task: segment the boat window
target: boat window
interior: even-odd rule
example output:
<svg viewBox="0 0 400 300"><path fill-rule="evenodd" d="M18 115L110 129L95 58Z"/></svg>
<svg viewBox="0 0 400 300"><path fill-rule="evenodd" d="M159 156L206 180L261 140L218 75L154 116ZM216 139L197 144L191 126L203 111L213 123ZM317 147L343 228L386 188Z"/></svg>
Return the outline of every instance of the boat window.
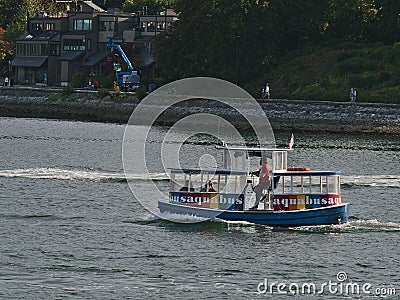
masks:
<svg viewBox="0 0 400 300"><path fill-rule="evenodd" d="M280 180L279 186L281 187L276 189L276 193L291 194L329 194L327 193L340 194L340 180L338 176L282 176Z"/></svg>
<svg viewBox="0 0 400 300"><path fill-rule="evenodd" d="M292 194L299 194L310 193L310 183L309 178L311 177L295 176L282 176L280 179L279 185L277 186L281 186L281 190L280 188L277 189L277 193Z"/></svg>
<svg viewBox="0 0 400 300"><path fill-rule="evenodd" d="M327 177L328 181L328 185L327 186L328 190L327 193L332 194L340 194L339 185L340 187L339 176L329 176L331 177Z"/></svg>
<svg viewBox="0 0 400 300"><path fill-rule="evenodd" d="M231 194L241 194L243 191L245 184L245 180L246 182L245 176L234 175L230 175L227 180L227 183L225 187L224 193Z"/></svg>
<svg viewBox="0 0 400 300"><path fill-rule="evenodd" d="M307 189L309 194L320 194L322 186L321 185L321 177L319 176L308 176L308 178L306 180L307 184L308 182L308 187Z"/></svg>
<svg viewBox="0 0 400 300"><path fill-rule="evenodd" d="M287 152L285 151L281 151L279 152L274 152L273 156L274 162L274 167L273 165L274 170L283 170L287 168Z"/></svg>
<svg viewBox="0 0 400 300"><path fill-rule="evenodd" d="M291 180L291 184L290 193L293 194L304 194L306 189L304 183L305 185L304 177L302 176L292 176L290 182Z"/></svg>
<svg viewBox="0 0 400 300"><path fill-rule="evenodd" d="M226 192L227 187L228 177L227 175L220 175L219 178L218 186L218 190L221 192Z"/></svg>
<svg viewBox="0 0 400 300"><path fill-rule="evenodd" d="M201 174L191 174L190 178L191 186L193 189L194 187L194 191L200 191L200 190L202 186L202 178Z"/></svg>
<svg viewBox="0 0 400 300"><path fill-rule="evenodd" d="M178 191L185 186L185 183L187 179L186 176L187 178L186 174L171 174L171 179L173 179L173 183L171 183L171 187L172 191Z"/></svg>
<svg viewBox="0 0 400 300"><path fill-rule="evenodd" d="M175 174L173 173L171 173L170 178L170 191L175 191L175 184L176 186L175 179Z"/></svg>

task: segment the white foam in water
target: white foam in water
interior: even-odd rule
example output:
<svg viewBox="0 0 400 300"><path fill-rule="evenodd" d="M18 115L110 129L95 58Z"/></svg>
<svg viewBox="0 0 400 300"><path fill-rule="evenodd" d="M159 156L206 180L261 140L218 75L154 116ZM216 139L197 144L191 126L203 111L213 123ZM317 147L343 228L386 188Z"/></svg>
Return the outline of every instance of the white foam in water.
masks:
<svg viewBox="0 0 400 300"><path fill-rule="evenodd" d="M209 219L192 215L177 214L173 213L165 212L160 215L163 219L175 222L182 223L196 223L206 221L210 220Z"/></svg>
<svg viewBox="0 0 400 300"><path fill-rule="evenodd" d="M398 175L367 175L363 176L342 176L341 179L341 183L344 184L355 186L360 186L383 187L387 187L400 188L400 176Z"/></svg>
<svg viewBox="0 0 400 300"><path fill-rule="evenodd" d="M330 233L335 233L358 232L364 232L369 231L374 232L378 231L381 232L387 232L400 231L400 224L392 222L386 222L388 223L381 222L378 220L375 219L371 220L361 220L351 221L347 223L341 224L329 225L307 226L297 227L291 228L292 230L303 231L315 232Z"/></svg>
<svg viewBox="0 0 400 300"><path fill-rule="evenodd" d="M374 219L372 220L362 220L352 221L348 223L344 224L344 226L348 226L353 227L357 229L379 229L383 231L387 230L390 231L400 231L400 224L392 222L383 223L378 220Z"/></svg>
<svg viewBox="0 0 400 300"><path fill-rule="evenodd" d="M0 170L0 177L11 178L22 178L45 179L74 180L89 180L93 181L106 180L142 180L146 177L142 174L130 174L107 172L94 171L76 170L71 170L55 168L29 168L27 169ZM347 185L356 186L387 187L400 188L400 176L394 175L372 175L370 176L342 176L341 183ZM151 173L149 177L153 180L168 180L169 178L168 174L164 173Z"/></svg>
<svg viewBox="0 0 400 300"><path fill-rule="evenodd" d="M120 173L104 172L94 171L72 170L65 170L57 168L30 168L26 169L0 170L0 177L11 178L21 178L44 179L72 180L88 180L92 181L109 180L143 180L144 176L143 174L128 174ZM153 180L165 180L169 178L167 174L163 173L151 173L149 177Z"/></svg>

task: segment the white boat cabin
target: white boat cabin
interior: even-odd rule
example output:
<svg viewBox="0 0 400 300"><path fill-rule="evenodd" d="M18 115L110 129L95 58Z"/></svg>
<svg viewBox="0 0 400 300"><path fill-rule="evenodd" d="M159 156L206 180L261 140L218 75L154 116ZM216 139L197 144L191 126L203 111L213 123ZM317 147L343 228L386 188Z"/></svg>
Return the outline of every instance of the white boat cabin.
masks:
<svg viewBox="0 0 400 300"><path fill-rule="evenodd" d="M255 207L260 210L282 211L311 209L328 206L333 206L341 203L340 186L340 172L326 171L313 171L307 168L296 168L288 167L288 153L290 149L249 148L239 147L217 146L217 149L223 150L223 168L206 170L202 169L170 169L171 175L170 185L169 202L175 204L223 210L247 211L254 203L254 190L258 183L258 177L254 175L254 167L251 163L251 157L267 160L270 170L269 182L263 193L262 201Z"/></svg>

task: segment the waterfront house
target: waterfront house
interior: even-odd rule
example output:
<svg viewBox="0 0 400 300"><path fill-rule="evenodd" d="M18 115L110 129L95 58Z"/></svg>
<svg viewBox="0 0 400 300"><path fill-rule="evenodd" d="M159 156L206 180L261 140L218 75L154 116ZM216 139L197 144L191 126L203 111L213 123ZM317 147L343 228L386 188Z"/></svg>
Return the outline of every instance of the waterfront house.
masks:
<svg viewBox="0 0 400 300"><path fill-rule="evenodd" d="M34 16L28 18L26 32L16 40L16 51L13 66L15 70L15 79L17 84L65 86L70 84L73 75L80 71L87 76L104 75L110 71L110 65L116 53L107 48L107 37L114 37L114 41L120 44L141 76L148 77L154 75L153 43L155 36L177 20L177 16L172 10L166 9L154 15L149 15L141 13L128 13L113 9L106 10L89 1L78 1L73 5L67 4L63 12L39 12Z"/></svg>

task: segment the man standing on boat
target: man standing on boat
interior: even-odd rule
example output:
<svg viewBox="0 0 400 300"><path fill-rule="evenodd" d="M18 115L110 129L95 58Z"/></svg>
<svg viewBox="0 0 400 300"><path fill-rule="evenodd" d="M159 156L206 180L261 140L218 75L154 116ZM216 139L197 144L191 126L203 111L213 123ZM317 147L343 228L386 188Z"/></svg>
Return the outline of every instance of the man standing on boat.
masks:
<svg viewBox="0 0 400 300"><path fill-rule="evenodd" d="M256 199L255 203L251 209L256 209L258 206L263 196L263 190L267 189L269 185L270 174L270 170L268 164L267 158L263 158L259 161L261 166L259 171L253 172L250 174L259 174L259 181L258 185L254 188L254 192L256 193Z"/></svg>

